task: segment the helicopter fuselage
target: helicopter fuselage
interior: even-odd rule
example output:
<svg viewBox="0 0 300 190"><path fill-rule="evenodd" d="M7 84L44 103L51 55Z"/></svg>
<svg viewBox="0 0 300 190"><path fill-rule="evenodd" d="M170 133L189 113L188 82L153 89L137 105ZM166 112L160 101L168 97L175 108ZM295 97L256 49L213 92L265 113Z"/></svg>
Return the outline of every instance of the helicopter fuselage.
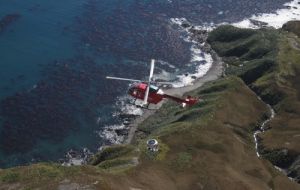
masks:
<svg viewBox="0 0 300 190"><path fill-rule="evenodd" d="M183 99L173 96L166 94L159 88L153 85L150 85L149 94L147 101L149 103L153 104L157 104L163 100L163 99L167 98L179 103L180 103L184 106L186 105L191 106L197 103L199 99L188 96L187 98ZM130 95L136 99L144 100L145 95L147 87L148 84L144 83L136 83L129 88L128 93Z"/></svg>
<svg viewBox="0 0 300 190"><path fill-rule="evenodd" d="M145 83L138 83L131 86L128 91L128 94L137 99L144 100L145 95L147 87L147 84ZM164 98L164 94L160 94L159 91L161 91L158 87L151 85L150 84L149 94L147 102L152 104L156 104L163 100Z"/></svg>

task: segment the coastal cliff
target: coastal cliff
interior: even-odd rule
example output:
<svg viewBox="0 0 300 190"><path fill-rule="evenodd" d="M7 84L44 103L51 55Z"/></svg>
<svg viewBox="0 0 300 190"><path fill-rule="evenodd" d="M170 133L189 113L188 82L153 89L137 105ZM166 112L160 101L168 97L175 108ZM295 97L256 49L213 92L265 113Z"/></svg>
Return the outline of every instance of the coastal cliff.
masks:
<svg viewBox="0 0 300 190"><path fill-rule="evenodd" d="M223 58L227 66L226 71L227 75L234 75L238 76L266 103L272 106L275 111L275 117L261 130L265 131L259 135L259 153L273 164L299 183L300 179L300 171L299 169L300 159L299 155L300 151L298 135L300 131L299 124L299 116L300 112L299 95L300 90L299 86L300 60L299 38L295 35L299 35L299 21L291 21L284 25L282 29L278 30L270 29L255 30L243 29L238 29L228 26L223 26L211 33L209 40L213 47ZM229 35L225 39L223 34Z"/></svg>
<svg viewBox="0 0 300 190"><path fill-rule="evenodd" d="M224 76L214 81L209 82L188 94L201 98L200 104L184 109L172 102L168 102L138 126L133 142L129 145L118 145L105 148L90 160L89 165L65 167L54 163L43 163L8 169L0 170L0 189L132 189L259 189L300 189L299 180L299 148L300 137L299 118L300 111L299 96L300 90L298 73L300 68L300 40L293 32L293 22L289 27L277 30L270 28L266 28L258 30L246 29L240 29L230 26L221 26L210 33L207 41L223 60L225 64L225 71ZM160 144L158 153L152 153L147 150L146 141L151 138L156 138ZM256 149L255 142L253 135L258 130L263 130L258 136L258 149ZM270 120L271 114L269 104L275 112L275 116ZM262 124L268 120L270 121L261 129Z"/></svg>

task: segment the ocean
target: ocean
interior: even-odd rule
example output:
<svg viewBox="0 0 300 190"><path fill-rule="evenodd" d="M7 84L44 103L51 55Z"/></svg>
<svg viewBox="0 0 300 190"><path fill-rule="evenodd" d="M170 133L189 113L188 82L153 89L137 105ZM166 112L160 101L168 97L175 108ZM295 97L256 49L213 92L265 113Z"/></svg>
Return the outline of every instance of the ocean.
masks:
<svg viewBox="0 0 300 190"><path fill-rule="evenodd" d="M72 160L73 164L82 164L86 156L95 152L105 145L122 143L126 134L126 123L138 115L142 114L142 110L128 104L129 99L125 92L130 85L126 82L105 80L106 75L143 79L148 76L150 59L156 59L155 77L163 80L172 81L175 87L190 85L192 81L204 75L210 67L212 62L211 56L190 39L187 31L179 25L188 23L203 29L209 30L220 24L231 23L239 27L257 27L250 22L249 18L265 22L277 28L290 19L300 19L300 1L276 0L156 0L68 0L62 1L30 0L26 1L14 0L8 1L0 0L0 164L0 169L42 161L56 161L67 164Z"/></svg>

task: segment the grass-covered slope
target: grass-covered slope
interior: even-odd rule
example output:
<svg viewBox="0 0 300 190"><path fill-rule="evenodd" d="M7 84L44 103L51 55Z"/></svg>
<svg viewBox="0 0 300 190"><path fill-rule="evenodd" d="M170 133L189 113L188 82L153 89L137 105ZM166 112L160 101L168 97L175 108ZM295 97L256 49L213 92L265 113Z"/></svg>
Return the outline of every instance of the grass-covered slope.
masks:
<svg viewBox="0 0 300 190"><path fill-rule="evenodd" d="M239 29L229 25L227 26L222 26L212 32L209 36L208 41L212 46L212 47L224 60L227 65L226 72L228 74L232 74L237 75L243 79L247 85L251 83L261 76L267 72L270 67L275 64L275 57L277 53L277 45L278 41L279 31L270 29L266 30Z"/></svg>
<svg viewBox="0 0 300 190"><path fill-rule="evenodd" d="M299 37L300 37L300 21L291 21L287 22L287 23L283 25L283 29L289 32L291 32L295 34Z"/></svg>
<svg viewBox="0 0 300 190"><path fill-rule="evenodd" d="M138 169L133 174L133 178L137 181L142 181L140 174L145 170L150 173L160 173L158 181L144 181L145 184L136 187L152 187L149 189L271 189L284 189L284 187L292 189L297 189L297 185L290 181L282 174L274 169L268 162L258 159L256 155L252 136L255 129L269 114L268 110L265 104L257 98L255 94L246 86L242 80L236 77L228 77L208 84L192 93L193 96L200 96L204 100L199 104L187 109L183 109L174 104L170 103L166 105L157 113L148 119L139 129L140 131L136 141L140 146L143 151L141 158L141 164ZM156 156L150 155L145 150L145 141L152 137L157 138L160 142L162 149Z"/></svg>
<svg viewBox="0 0 300 190"><path fill-rule="evenodd" d="M263 155L274 164L287 170L289 176L300 180L300 160L298 156L300 155L300 138L297 137L300 133L300 101L299 103L300 81L300 42L296 35L291 32L287 32L284 30L292 31L298 27L297 22L291 22L285 25L285 30L267 29L256 30L235 28L231 26L224 26L214 31L210 34L209 41L214 49L222 56L227 66L226 71L228 75L235 75L240 77L267 103L273 106L276 112L276 117L267 125L271 129L261 135L263 148ZM231 34L230 40L224 41L224 35ZM260 53L252 53L254 52L262 52Z"/></svg>
<svg viewBox="0 0 300 190"><path fill-rule="evenodd" d="M50 163L40 163L36 164L27 166L11 168L11 169L0 170L0 190L19 190L48 189L55 190L65 186L65 183L71 182L74 183L73 185L82 187L87 186L91 186L95 181L99 181L98 188L100 185L100 183L103 178L99 176L96 170L92 167L87 166L79 167L65 167L58 164ZM70 189L75 189L74 187Z"/></svg>
<svg viewBox="0 0 300 190"><path fill-rule="evenodd" d="M227 77L208 84L190 94L194 96L200 96L203 100L197 105L184 109L171 102L167 103L139 127L134 145L125 145L106 148L90 161L93 166L73 167L64 167L53 164L40 164L0 171L0 189L65 189L74 187L81 189L167 189L256 189L297 189L297 184L292 182L269 163L256 157L253 139L253 130L270 114L265 104L256 97L255 93L248 88L241 79L234 77ZM149 153L146 147L146 141L150 138L156 138L159 142L159 153Z"/></svg>

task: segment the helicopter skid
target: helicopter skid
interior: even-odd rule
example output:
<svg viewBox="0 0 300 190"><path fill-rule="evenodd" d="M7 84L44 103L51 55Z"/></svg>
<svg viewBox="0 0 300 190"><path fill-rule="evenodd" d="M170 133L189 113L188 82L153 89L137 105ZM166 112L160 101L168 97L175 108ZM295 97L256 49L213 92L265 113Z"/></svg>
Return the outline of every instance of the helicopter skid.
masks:
<svg viewBox="0 0 300 190"><path fill-rule="evenodd" d="M157 110L160 108L156 106L154 105L156 104L153 104L149 103L145 105L144 103L139 100L135 99L134 101L128 103L135 106L138 108L150 110ZM150 108L152 107L156 107L158 108ZM155 106L152 106L153 105Z"/></svg>

